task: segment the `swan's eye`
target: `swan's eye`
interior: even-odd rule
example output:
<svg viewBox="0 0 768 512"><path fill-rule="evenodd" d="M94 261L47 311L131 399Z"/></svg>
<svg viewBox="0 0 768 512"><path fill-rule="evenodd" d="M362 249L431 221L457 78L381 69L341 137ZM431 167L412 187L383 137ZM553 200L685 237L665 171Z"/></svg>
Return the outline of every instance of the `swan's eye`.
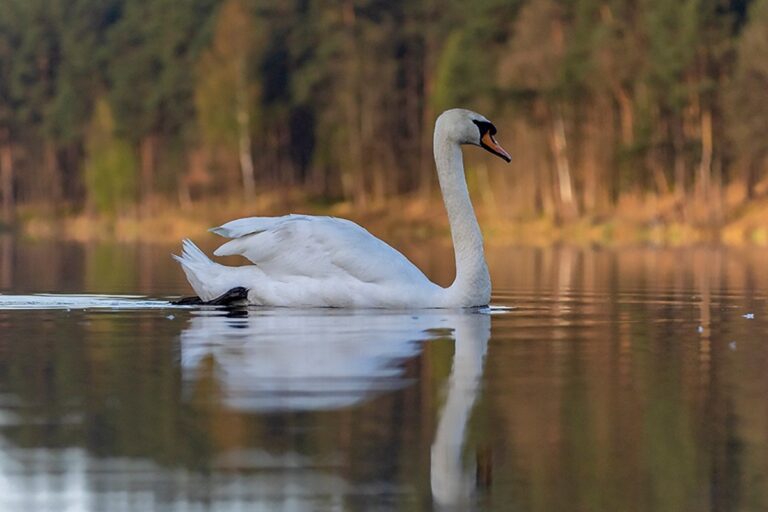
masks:
<svg viewBox="0 0 768 512"><path fill-rule="evenodd" d="M487 132L491 135L495 135L497 131L496 127L490 122L484 121L473 120L479 130L481 139Z"/></svg>
<svg viewBox="0 0 768 512"><path fill-rule="evenodd" d="M512 160L508 152L501 147L494 137L497 131L495 126L491 123L486 121L477 121L473 120L480 132L479 146L509 162Z"/></svg>

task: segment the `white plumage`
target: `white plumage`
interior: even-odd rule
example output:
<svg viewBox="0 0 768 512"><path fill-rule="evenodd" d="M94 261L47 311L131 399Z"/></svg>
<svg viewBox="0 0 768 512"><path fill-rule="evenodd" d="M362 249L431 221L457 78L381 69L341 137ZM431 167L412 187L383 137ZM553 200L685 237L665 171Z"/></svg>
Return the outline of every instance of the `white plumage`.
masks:
<svg viewBox="0 0 768 512"><path fill-rule="evenodd" d="M280 217L253 217L234 220L210 231L232 239L214 251L216 256L242 255L253 264L231 268L213 262L189 240L184 240L182 256L176 256L193 288L203 301L209 301L236 287L248 288L248 302L255 305L298 307L411 308L486 306L490 298L490 280L483 252L482 239L466 186L460 144L476 144L507 159L509 155L492 139L496 129L483 116L463 109L453 109L442 114L436 122L434 148L439 180L449 218L455 251L457 275L453 284L447 288L434 284L402 254L355 223L340 218L299 215L288 215Z"/></svg>

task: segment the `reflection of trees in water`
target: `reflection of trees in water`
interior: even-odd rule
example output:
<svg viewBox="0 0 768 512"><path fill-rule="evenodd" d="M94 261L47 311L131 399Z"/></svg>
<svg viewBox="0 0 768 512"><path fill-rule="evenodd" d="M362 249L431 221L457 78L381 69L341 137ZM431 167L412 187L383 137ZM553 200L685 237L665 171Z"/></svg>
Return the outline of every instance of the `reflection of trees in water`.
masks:
<svg viewBox="0 0 768 512"><path fill-rule="evenodd" d="M451 351L422 352L422 339L443 339L461 331L462 317L486 324L483 348L487 339L489 316L481 314L414 313L363 315L318 312L308 317L286 311L270 315L255 314L242 318L193 316L177 342L171 340L177 324L156 317L73 313L80 321L64 323L75 328L61 331L56 342L42 340L57 325L32 327L29 333L33 346L13 343L11 364L0 363L8 388L1 390L19 397L24 416L7 417L13 428L2 428L4 443L21 465L0 464L0 470L36 476L53 485L80 485L82 492L125 492L158 493L162 490L194 500L236 499L277 504L287 499L348 499L363 506L377 494L429 503L429 479L419 462L427 456L434 431L432 391L444 377L442 372L431 375L435 355L450 358ZM79 478L56 476L55 466L83 472ZM449 445L452 460L459 461L461 446ZM135 482L135 475L145 475L158 486ZM458 419L466 422L473 398ZM267 489L293 489L285 495ZM31 484L23 478L14 485Z"/></svg>
<svg viewBox="0 0 768 512"><path fill-rule="evenodd" d="M708 248L657 250L645 247L623 250L569 248L489 250L498 302L519 306L513 313L493 317L493 344L486 365L478 412L471 416L462 468L469 467L475 445L491 447L493 480L483 498L502 511L510 504L524 510L761 510L768 501L768 491L759 478L767 472L768 409L764 406L766 349L761 334L767 330L765 251ZM266 415L227 407L215 356L200 357L192 377L180 365L183 350L177 338L182 312L174 322L148 315L81 314L37 316L0 311L0 395L20 400L25 415L0 428L1 436L11 447L78 446L102 458L137 457L151 461L167 477L171 467L240 476L257 464L280 466L318 464L316 471L344 482L339 488L350 506L362 509L378 484L399 493L403 486L419 489L414 508L429 507L431 448L447 398L436 390L449 388L453 350L445 330L434 333L441 339L387 367L401 372L393 380L407 386L393 392L381 391L340 410L279 412ZM41 255L26 261L22 243L14 245L14 265L26 266L21 276L33 274L32 266L47 262ZM170 489L205 489L205 481L169 482ZM59 275L64 283L66 265L57 264L42 272ZM23 325L23 338L5 334ZM752 321L740 317L749 311L756 315Z"/></svg>
<svg viewBox="0 0 768 512"><path fill-rule="evenodd" d="M13 269L14 239L9 235L0 235L0 291L12 289L13 279Z"/></svg>
<svg viewBox="0 0 768 512"><path fill-rule="evenodd" d="M520 247L488 246L487 256L493 279L497 302L513 292L518 298L535 289L540 296L550 297L555 289L570 286L575 293L606 293L611 290L625 293L677 289L685 294L704 273L710 279L714 288L722 287L747 292L768 289L768 272L764 271L768 249L730 248L704 246L691 248L665 249L641 246L620 249L558 246L546 247ZM29 241L14 239L0 254L0 268L6 268L10 259L15 293L26 293L34 291L58 292L179 294L188 289L184 276L167 254L175 248L158 245L103 243L82 244L58 241ZM396 245L431 278L440 283L449 284L454 274L453 259L442 257L451 248L442 240L397 240ZM384 233L385 240L395 240Z"/></svg>
<svg viewBox="0 0 768 512"><path fill-rule="evenodd" d="M744 346L745 352L728 348L732 338L749 342L764 325L747 324L739 313L764 309L766 302L740 296L740 281L751 272L743 266L745 254L705 249L690 251L578 251L565 259L578 269L569 293L562 285L562 260L558 260L558 273L550 272L551 282L532 282L519 297L520 310L513 316L499 318L494 327L494 340L507 338L507 344L496 343L486 368L486 379L505 391L488 393L493 424L491 444L508 447L496 452L496 500L514 503L527 510L624 510L628 504L638 510L722 510L740 502L741 496L751 495L754 503L764 503L768 493L762 485L745 492L748 480L766 471L765 458L758 456L766 447L765 423L766 408L746 398L758 390L766 391L767 380L756 375L762 363L753 361L756 345ZM756 450L745 450L744 443L751 443Z"/></svg>

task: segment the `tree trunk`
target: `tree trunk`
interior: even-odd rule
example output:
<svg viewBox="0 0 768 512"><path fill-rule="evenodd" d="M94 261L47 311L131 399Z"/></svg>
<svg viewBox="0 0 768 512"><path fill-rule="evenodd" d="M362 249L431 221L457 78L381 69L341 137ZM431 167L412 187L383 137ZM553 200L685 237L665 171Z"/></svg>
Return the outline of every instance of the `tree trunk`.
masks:
<svg viewBox="0 0 768 512"><path fill-rule="evenodd" d="M714 158L712 162L712 182L714 193L709 196L714 196L711 207L711 213L712 225L721 226L723 222L723 204L724 200L723 196L722 175L722 160L719 158Z"/></svg>
<svg viewBox="0 0 768 512"><path fill-rule="evenodd" d="M658 151L651 151L647 159L647 164L650 169L656 188L657 194L663 196L669 194L670 190L669 181L666 175L663 167L659 164Z"/></svg>
<svg viewBox="0 0 768 512"><path fill-rule="evenodd" d="M418 160L419 184L419 193L425 200L429 200L435 187L436 176L433 152L433 131L435 119L435 113L430 100L433 96L434 88L434 74L435 62L439 46L435 37L435 30L430 28L431 22L425 21L426 29L424 35L423 63L422 68L422 106ZM425 20L433 20L433 2L425 2Z"/></svg>
<svg viewBox="0 0 768 512"><path fill-rule="evenodd" d="M710 109L706 108L701 112L701 135L702 153L699 168L699 176L698 183L699 199L705 200L709 197L712 168L713 143L712 122L712 113Z"/></svg>
<svg viewBox="0 0 768 512"><path fill-rule="evenodd" d="M4 222L9 223L12 219L15 208L14 183L14 175L12 146L9 133L6 129L0 136L0 201L2 201L2 218Z"/></svg>
<svg viewBox="0 0 768 512"><path fill-rule="evenodd" d="M47 187L42 191L46 200L50 202L54 207L58 206L62 198L62 188L60 172L55 145L50 141L44 142L44 167L48 182Z"/></svg>
<svg viewBox="0 0 768 512"><path fill-rule="evenodd" d="M675 186L675 194L678 211L684 221L688 216L688 205L686 199L687 195L685 151L684 150L685 136L681 125L682 121L675 120L673 127L673 150Z"/></svg>
<svg viewBox="0 0 768 512"><path fill-rule="evenodd" d="M575 201L573 190L572 174L568 157L567 137L564 122L561 111L558 109L555 114L551 130L551 143L554 160L557 179L557 187L558 197L561 207L561 217L569 219L578 216L578 207Z"/></svg>
<svg viewBox="0 0 768 512"><path fill-rule="evenodd" d="M755 188L758 182L759 176L759 172L760 160L753 159L746 165L746 177L745 181L746 197L747 200L751 200L755 198Z"/></svg>
<svg viewBox="0 0 768 512"><path fill-rule="evenodd" d="M634 142L634 117L632 101L630 96L626 90L622 87L619 87L616 95L619 106L620 123L621 127L622 144L626 146L631 146Z"/></svg>
<svg viewBox="0 0 768 512"><path fill-rule="evenodd" d="M681 201L686 195L686 171L684 149L684 136L681 127L677 121L674 121L673 130L673 150L675 185L675 193Z"/></svg>
<svg viewBox="0 0 768 512"><path fill-rule="evenodd" d="M140 147L141 171L140 196L142 205L146 207L154 192L154 182L157 140L156 136L151 134L146 136L141 140Z"/></svg>
<svg viewBox="0 0 768 512"><path fill-rule="evenodd" d="M584 116L584 124L581 141L582 148L580 162L580 169L583 177L582 204L584 212L594 214L597 208L598 200L598 195L608 187L608 183L600 179L600 170L603 164L601 151L603 147L611 147L613 141L605 139L610 136L609 130L601 130L600 126L610 126L606 121L602 102L596 101L589 108Z"/></svg>
<svg viewBox="0 0 768 512"><path fill-rule="evenodd" d="M14 260L14 237L8 235L4 236L0 236L0 289L9 290L13 287L13 279L15 274L13 266Z"/></svg>
<svg viewBox="0 0 768 512"><path fill-rule="evenodd" d="M242 178L244 198L249 199L255 195L255 178L251 143L250 128L251 120L248 106L245 77L242 77L240 84L238 84L236 107L236 116L238 131L238 149L239 161Z"/></svg>

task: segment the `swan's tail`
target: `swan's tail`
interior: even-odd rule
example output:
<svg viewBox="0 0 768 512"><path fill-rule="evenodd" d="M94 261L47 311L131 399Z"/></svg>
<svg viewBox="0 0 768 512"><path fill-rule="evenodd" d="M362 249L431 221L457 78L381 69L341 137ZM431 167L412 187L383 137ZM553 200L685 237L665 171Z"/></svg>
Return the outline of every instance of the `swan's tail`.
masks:
<svg viewBox="0 0 768 512"><path fill-rule="evenodd" d="M233 278L232 268L214 262L199 249L190 239L184 239L181 256L172 253L172 257L180 263L190 284L202 301L209 302L239 284L233 284Z"/></svg>

